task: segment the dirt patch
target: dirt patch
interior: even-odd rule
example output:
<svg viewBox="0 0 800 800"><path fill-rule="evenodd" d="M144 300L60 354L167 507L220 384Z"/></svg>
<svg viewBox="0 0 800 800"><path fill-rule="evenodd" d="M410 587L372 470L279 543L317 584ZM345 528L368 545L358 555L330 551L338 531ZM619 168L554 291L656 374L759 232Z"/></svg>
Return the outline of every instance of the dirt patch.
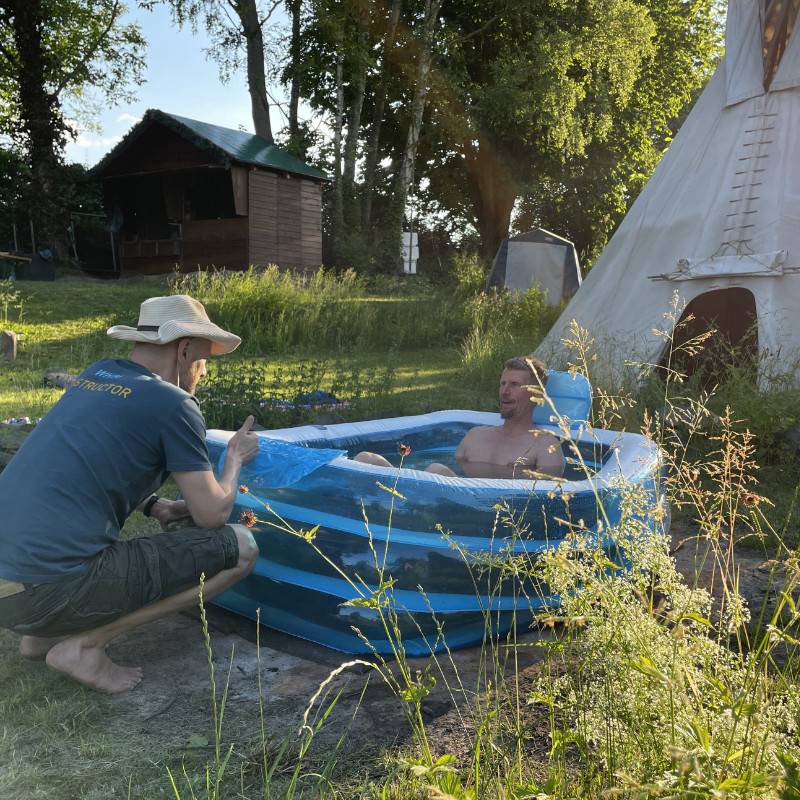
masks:
<svg viewBox="0 0 800 800"><path fill-rule="evenodd" d="M123 664L144 664L145 676L141 686L127 694L106 698L105 731L113 740L128 739L132 745L144 737L156 749L173 750L211 736L211 692L207 656L199 620L179 614L118 638L109 648L110 657ZM262 627L260 659L266 738L274 743L297 734L310 699L335 668L355 658ZM358 665L335 677L310 714L311 721L336 693L341 693L336 707L314 743L319 750L335 746L344 731L349 730L344 749L361 749L368 743L385 748L407 742L411 733L400 701L372 668ZM255 643L255 624L218 609L208 609L218 693L229 676L223 735L240 746L260 742L258 670L259 653ZM432 669L438 683L421 708L427 723L445 717L457 720L460 728L466 727L455 707L478 688L483 664L480 648L470 648L439 659L437 667L431 667L430 659L411 659L411 670ZM527 647L520 650L519 663L522 670L541 658L541 648ZM526 633L521 641L535 641L539 633Z"/></svg>

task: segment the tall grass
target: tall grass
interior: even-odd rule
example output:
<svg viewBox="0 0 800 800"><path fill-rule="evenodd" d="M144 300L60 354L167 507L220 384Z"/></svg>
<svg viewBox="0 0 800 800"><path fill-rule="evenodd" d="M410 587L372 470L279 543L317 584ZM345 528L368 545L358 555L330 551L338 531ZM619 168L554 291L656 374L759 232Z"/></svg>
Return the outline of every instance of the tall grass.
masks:
<svg viewBox="0 0 800 800"><path fill-rule="evenodd" d="M588 375L595 395L593 423L597 427L632 430L644 424L649 431L657 431L662 448L676 450L675 461L704 462L716 451L723 418L728 417L735 421L735 428L749 431L748 446L753 448L751 472L758 477L776 507L772 518L785 520L781 527L781 540L792 546L800 544L800 522L793 511L800 481L800 441L792 439L791 430L800 426L800 387L797 382L800 367L781 354L763 356L731 345L711 328L684 342L673 344L674 331L693 322L692 318L680 322L684 306L676 292L663 317L663 323L652 330L664 341L663 363L653 364L632 358L621 373L610 375L608 369L610 349L624 347L624 343L598 339L573 321L564 340L567 357L564 367ZM682 365L697 361L698 368L691 376L682 371ZM764 531L771 547L780 544Z"/></svg>
<svg viewBox="0 0 800 800"><path fill-rule="evenodd" d="M486 391L494 391L503 362L509 358L532 352L556 320L561 308L549 306L539 287L534 287L523 293L517 294L492 291L475 295L466 303L466 313L470 323L469 331L460 345L465 378Z"/></svg>
<svg viewBox="0 0 800 800"><path fill-rule="evenodd" d="M271 267L263 271L229 272L205 271L175 278L170 286L173 293L188 293L205 303L213 320L241 334L247 352L271 352L295 348L324 348L334 350L355 350L408 349L452 343L465 333L466 327L462 304L443 289L426 292L410 291L408 295L377 296L367 290L367 284L352 271L337 274L324 270L308 275L293 274Z"/></svg>

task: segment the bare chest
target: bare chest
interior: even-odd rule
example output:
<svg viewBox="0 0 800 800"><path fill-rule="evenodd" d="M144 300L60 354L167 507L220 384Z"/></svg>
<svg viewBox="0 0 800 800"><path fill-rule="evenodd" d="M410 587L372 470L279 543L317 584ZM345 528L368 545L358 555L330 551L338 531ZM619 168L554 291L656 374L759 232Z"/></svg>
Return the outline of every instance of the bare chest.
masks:
<svg viewBox="0 0 800 800"><path fill-rule="evenodd" d="M536 456L536 440L530 433L515 437L502 436L492 431L482 431L480 436L475 436L463 455L465 460L507 466L512 466L522 460L523 463L533 463Z"/></svg>

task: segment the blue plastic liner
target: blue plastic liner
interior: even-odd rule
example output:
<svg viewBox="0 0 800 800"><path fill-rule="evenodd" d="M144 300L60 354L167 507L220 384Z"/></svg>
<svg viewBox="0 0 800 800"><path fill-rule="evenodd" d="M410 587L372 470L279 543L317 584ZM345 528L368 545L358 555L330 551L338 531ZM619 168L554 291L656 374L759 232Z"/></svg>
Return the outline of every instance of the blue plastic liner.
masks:
<svg viewBox="0 0 800 800"><path fill-rule="evenodd" d="M321 467L346 454L345 450L319 448L301 446L278 439L259 437L259 451L252 463L246 470L247 484L252 489L287 487L300 481ZM218 468L220 474L224 465L225 451L219 457Z"/></svg>

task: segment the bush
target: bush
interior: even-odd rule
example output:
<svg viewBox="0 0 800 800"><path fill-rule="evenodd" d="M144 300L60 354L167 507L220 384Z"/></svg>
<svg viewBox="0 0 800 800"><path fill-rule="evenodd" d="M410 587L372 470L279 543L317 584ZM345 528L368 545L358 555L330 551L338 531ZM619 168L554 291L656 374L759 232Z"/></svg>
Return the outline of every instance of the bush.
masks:
<svg viewBox="0 0 800 800"><path fill-rule="evenodd" d="M471 322L470 330L460 346L466 379L486 392L495 390L502 363L510 357L525 355L532 352L555 321L560 308L548 306L542 293L537 287L533 287L523 294L492 291L476 295L467 305L467 312Z"/></svg>
<svg viewBox="0 0 800 800"><path fill-rule="evenodd" d="M320 359L300 362L290 370L280 368L271 373L262 361L215 361L204 385L197 391L208 427L232 430L238 428L250 413L260 425L268 429L282 428L311 421L320 412L330 411L343 416L357 419L371 416L381 400L391 393L395 382L395 372L391 361L379 369L363 369L335 361ZM341 405L312 404L306 397L313 392L327 392L342 401Z"/></svg>
<svg viewBox="0 0 800 800"><path fill-rule="evenodd" d="M489 265L484 262L477 253L471 252L457 253L454 257L452 263L452 271L459 294L464 297L474 297L484 291L489 270Z"/></svg>

